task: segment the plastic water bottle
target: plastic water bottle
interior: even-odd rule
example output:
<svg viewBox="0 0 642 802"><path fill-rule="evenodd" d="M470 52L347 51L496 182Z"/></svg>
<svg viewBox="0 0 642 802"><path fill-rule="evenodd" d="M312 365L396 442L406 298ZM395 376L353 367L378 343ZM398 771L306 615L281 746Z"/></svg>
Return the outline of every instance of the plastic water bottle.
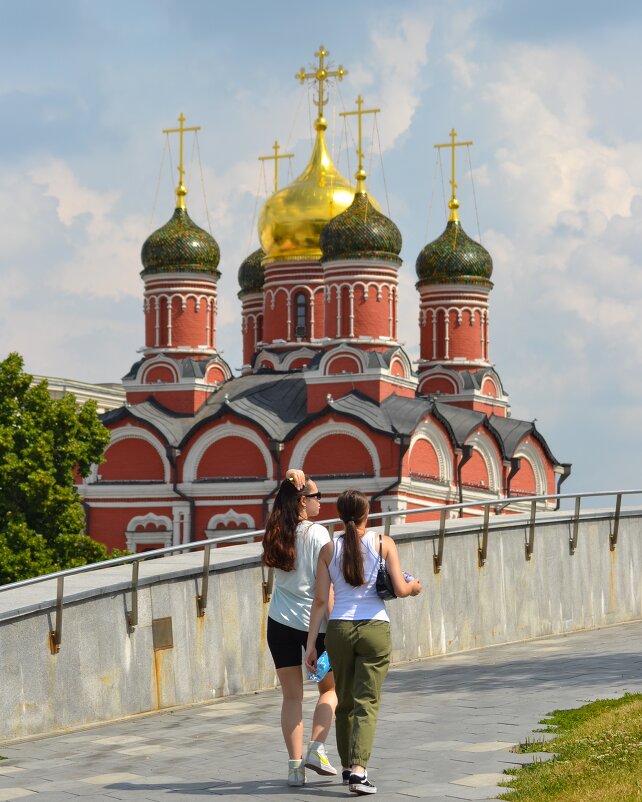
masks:
<svg viewBox="0 0 642 802"><path fill-rule="evenodd" d="M403 576L406 582L410 582L414 580L414 577L406 571L402 571Z"/></svg>
<svg viewBox="0 0 642 802"><path fill-rule="evenodd" d="M326 650L318 657L316 673L308 672L308 678L318 683L326 676L330 668L329 656Z"/></svg>

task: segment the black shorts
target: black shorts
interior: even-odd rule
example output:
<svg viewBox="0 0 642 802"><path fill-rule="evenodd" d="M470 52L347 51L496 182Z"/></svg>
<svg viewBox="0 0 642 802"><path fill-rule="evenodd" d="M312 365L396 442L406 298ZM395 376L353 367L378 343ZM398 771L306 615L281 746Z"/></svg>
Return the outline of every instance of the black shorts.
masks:
<svg viewBox="0 0 642 802"><path fill-rule="evenodd" d="M299 630L276 621L268 617L267 632L267 641L276 669L288 667L301 666L303 661L303 657L307 644L308 633L304 630ZM317 638L316 643L317 657L325 650L325 633L320 633Z"/></svg>

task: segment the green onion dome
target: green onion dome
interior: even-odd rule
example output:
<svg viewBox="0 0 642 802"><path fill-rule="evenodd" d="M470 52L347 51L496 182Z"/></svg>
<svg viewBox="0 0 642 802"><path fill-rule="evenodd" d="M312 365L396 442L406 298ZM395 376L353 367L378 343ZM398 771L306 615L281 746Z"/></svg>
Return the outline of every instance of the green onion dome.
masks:
<svg viewBox="0 0 642 802"><path fill-rule="evenodd" d="M375 259L392 263L398 266L402 263L399 255L402 245L402 238L398 228L391 220L376 209L370 201L365 191L357 191L351 204L347 209L329 221L322 231L320 238L320 245L322 252L322 262L346 259Z"/></svg>
<svg viewBox="0 0 642 802"><path fill-rule="evenodd" d="M144 269L142 275L161 273L187 272L206 273L219 278L221 273L217 269L220 259L220 248L212 236L193 222L185 208L175 208L174 215L167 223L149 236L142 247L141 258Z"/></svg>
<svg viewBox="0 0 642 802"><path fill-rule="evenodd" d="M248 294L262 291L264 280L264 269L262 265L262 261L265 257L265 253L262 248L258 248L244 260L239 269L238 274L238 280L240 287L239 297Z"/></svg>
<svg viewBox="0 0 642 802"><path fill-rule="evenodd" d="M473 284L492 287L491 277L493 268L491 256L483 246L468 236L464 231L459 220L450 220L441 236L423 248L416 261L416 272L420 283L442 284L455 283Z"/></svg>

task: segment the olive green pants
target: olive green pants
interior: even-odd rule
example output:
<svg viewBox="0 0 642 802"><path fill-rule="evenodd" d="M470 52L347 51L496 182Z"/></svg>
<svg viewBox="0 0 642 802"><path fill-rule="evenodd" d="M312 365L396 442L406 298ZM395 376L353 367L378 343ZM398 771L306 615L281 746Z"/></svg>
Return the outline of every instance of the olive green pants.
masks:
<svg viewBox="0 0 642 802"><path fill-rule="evenodd" d="M345 621L331 620L328 624L325 643L334 675L338 700L336 711L336 737L339 756L344 767L355 765L367 766L372 750L381 698L381 689L389 667L391 650L390 627L389 622L372 620Z"/></svg>

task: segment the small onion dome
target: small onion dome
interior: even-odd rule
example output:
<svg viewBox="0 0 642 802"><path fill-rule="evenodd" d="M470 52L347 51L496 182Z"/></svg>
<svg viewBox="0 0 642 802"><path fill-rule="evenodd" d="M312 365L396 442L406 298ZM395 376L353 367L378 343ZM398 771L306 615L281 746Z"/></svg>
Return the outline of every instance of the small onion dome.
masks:
<svg viewBox="0 0 642 802"><path fill-rule="evenodd" d="M166 224L151 234L142 247L141 258L144 269L141 274L185 272L207 273L219 278L220 274L217 269L220 259L220 249L214 238L194 223L184 208L176 208L173 216Z"/></svg>
<svg viewBox="0 0 642 802"><path fill-rule="evenodd" d="M398 228L390 219L374 208L365 191L356 192L353 202L347 209L332 219L323 229L320 239L320 244L323 255L322 262L343 259L375 259L401 265L399 255L402 245L402 238Z"/></svg>
<svg viewBox="0 0 642 802"><path fill-rule="evenodd" d="M493 268L491 256L485 248L466 234L458 220L450 220L441 236L423 248L416 261L416 272L420 283L442 284L455 283L473 284L492 287L491 277Z"/></svg>
<svg viewBox="0 0 642 802"><path fill-rule="evenodd" d="M239 296L251 293L259 292L263 289L264 277L264 269L262 265L262 261L265 257L265 253L262 248L258 248L244 260L239 269L238 274L238 280L240 287Z"/></svg>

